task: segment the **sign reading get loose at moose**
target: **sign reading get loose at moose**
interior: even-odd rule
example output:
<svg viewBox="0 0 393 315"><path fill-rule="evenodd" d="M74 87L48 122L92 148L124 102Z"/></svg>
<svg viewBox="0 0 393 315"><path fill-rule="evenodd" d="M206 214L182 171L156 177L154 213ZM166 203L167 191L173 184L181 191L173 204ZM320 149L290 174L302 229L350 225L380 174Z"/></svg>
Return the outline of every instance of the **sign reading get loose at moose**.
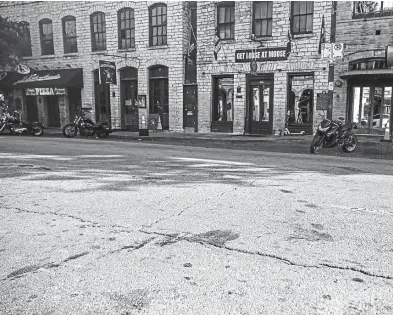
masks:
<svg viewBox="0 0 393 315"><path fill-rule="evenodd" d="M235 62L249 62L252 60L256 60L257 62L264 61L286 60L287 58L287 48L285 47L278 47L276 48L263 49L249 50L236 50L235 53Z"/></svg>

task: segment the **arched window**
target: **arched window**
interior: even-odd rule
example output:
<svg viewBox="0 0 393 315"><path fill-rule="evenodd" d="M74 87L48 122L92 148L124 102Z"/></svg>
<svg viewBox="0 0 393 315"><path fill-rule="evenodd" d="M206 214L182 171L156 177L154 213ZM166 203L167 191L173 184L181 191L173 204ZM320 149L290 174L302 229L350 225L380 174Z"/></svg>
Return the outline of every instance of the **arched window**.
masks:
<svg viewBox="0 0 393 315"><path fill-rule="evenodd" d="M19 24L22 35L24 37L24 41L22 49L22 56L32 56L31 41L30 31L28 22L23 21L19 23Z"/></svg>
<svg viewBox="0 0 393 315"><path fill-rule="evenodd" d="M77 45L76 24L76 18L72 16L67 16L62 19L63 32L64 52L65 53L74 53L78 51L77 49Z"/></svg>
<svg viewBox="0 0 393 315"><path fill-rule="evenodd" d="M118 33L119 49L135 48L135 27L134 10L130 8L125 8L118 11L118 29L119 35Z"/></svg>
<svg viewBox="0 0 393 315"><path fill-rule="evenodd" d="M90 16L91 30L92 47L92 51L95 51L106 50L106 31L105 14L102 12L95 12Z"/></svg>
<svg viewBox="0 0 393 315"><path fill-rule="evenodd" d="M150 46L167 45L167 8L165 4L154 4L149 9L149 25L150 33L149 40Z"/></svg>
<svg viewBox="0 0 393 315"><path fill-rule="evenodd" d="M41 42L41 54L44 55L53 55L54 53L53 32L52 21L49 19L43 19L39 21L40 34Z"/></svg>

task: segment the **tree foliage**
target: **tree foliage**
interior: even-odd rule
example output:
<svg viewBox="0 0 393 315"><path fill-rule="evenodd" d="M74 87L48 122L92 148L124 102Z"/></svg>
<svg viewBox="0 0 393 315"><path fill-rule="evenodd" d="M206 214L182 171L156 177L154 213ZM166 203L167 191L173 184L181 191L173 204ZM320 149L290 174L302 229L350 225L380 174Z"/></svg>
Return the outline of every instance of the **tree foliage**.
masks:
<svg viewBox="0 0 393 315"><path fill-rule="evenodd" d="M15 66L18 62L19 58L23 55L23 51L27 48L28 42L24 35L23 29L19 23L9 20L9 18L0 16L0 67L11 67Z"/></svg>

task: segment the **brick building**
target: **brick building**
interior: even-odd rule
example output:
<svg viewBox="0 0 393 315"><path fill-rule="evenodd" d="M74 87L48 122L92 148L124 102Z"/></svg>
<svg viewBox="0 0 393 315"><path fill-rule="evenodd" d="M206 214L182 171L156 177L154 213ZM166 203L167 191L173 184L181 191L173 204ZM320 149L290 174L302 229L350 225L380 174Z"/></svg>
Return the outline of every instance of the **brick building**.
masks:
<svg viewBox="0 0 393 315"><path fill-rule="evenodd" d="M27 52L23 62L34 71L13 84L13 97L16 106L23 110L24 119L39 120L47 126L60 127L72 120L80 106L93 108L93 117L98 121L110 121L113 128L138 129L138 107L143 106L145 98L148 112L160 114L163 128L176 131L183 130L183 85L185 81L185 69L184 62L189 43L191 10L189 2L54 2L4 2L0 7L0 15L23 23L31 40L31 51ZM99 60L115 62L117 84L99 84Z"/></svg>
<svg viewBox="0 0 393 315"><path fill-rule="evenodd" d="M334 111L338 115L345 116L347 121L353 121L358 123L360 133L375 134L383 134L386 126L392 119L391 106L393 82L393 70L385 66L385 59L386 55L385 51L387 46L393 44L393 5L392 1L375 2L366 7L362 1L358 2L337 2L337 17L336 38L337 42L345 43L345 53L343 59L338 60L335 71Z"/></svg>
<svg viewBox="0 0 393 315"><path fill-rule="evenodd" d="M391 41L390 25L393 17L373 14L361 19L353 12L354 2L309 1L225 2L220 1L175 2L8 2L0 6L0 14L24 23L32 44L31 52L26 52L24 63L36 72L11 85L14 102L23 109L25 117L42 121L47 126L64 126L77 112L77 106L93 107L93 117L98 121L109 120L114 128L138 130L138 109L146 98L147 112L160 115L164 129L175 131L226 132L250 134L273 134L283 130L288 122L289 131L312 133L321 119L318 103L318 95L328 95L328 117L346 116L347 120L357 119L362 124L380 112L380 126L386 125L386 115L390 113L388 97L390 87L385 84L382 93L379 86L373 85L374 75L387 69L366 69L370 87L359 85L360 70L369 61L380 68L386 45ZM99 60L115 62L117 84L99 84ZM328 60L321 51L322 43L345 43L345 58ZM352 103L363 98L365 103L376 100L381 93L385 95L381 105L366 117L359 114L367 105L354 111ZM195 41L196 49L190 49Z"/></svg>
<svg viewBox="0 0 393 315"><path fill-rule="evenodd" d="M316 113L317 94L328 91L329 62L321 57L319 50L321 34L326 42L330 42L330 35L332 12L332 1L312 2L238 2L198 2L197 12L198 28L197 76L198 88L198 129L203 132L215 131L254 134L272 134L284 129L288 118L290 132L305 131L310 134L321 119ZM216 60L214 54L214 48L218 51ZM220 39L215 41L215 32Z"/></svg>

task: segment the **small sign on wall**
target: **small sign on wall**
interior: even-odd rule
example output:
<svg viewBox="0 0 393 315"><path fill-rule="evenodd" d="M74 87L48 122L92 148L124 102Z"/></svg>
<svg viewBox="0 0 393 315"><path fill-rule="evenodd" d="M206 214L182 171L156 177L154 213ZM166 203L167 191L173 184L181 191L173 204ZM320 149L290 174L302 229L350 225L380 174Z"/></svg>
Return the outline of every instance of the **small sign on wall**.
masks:
<svg viewBox="0 0 393 315"><path fill-rule="evenodd" d="M317 93L317 98L316 109L319 110L328 110L330 106L329 105L329 97L328 93L324 92L322 93Z"/></svg>

